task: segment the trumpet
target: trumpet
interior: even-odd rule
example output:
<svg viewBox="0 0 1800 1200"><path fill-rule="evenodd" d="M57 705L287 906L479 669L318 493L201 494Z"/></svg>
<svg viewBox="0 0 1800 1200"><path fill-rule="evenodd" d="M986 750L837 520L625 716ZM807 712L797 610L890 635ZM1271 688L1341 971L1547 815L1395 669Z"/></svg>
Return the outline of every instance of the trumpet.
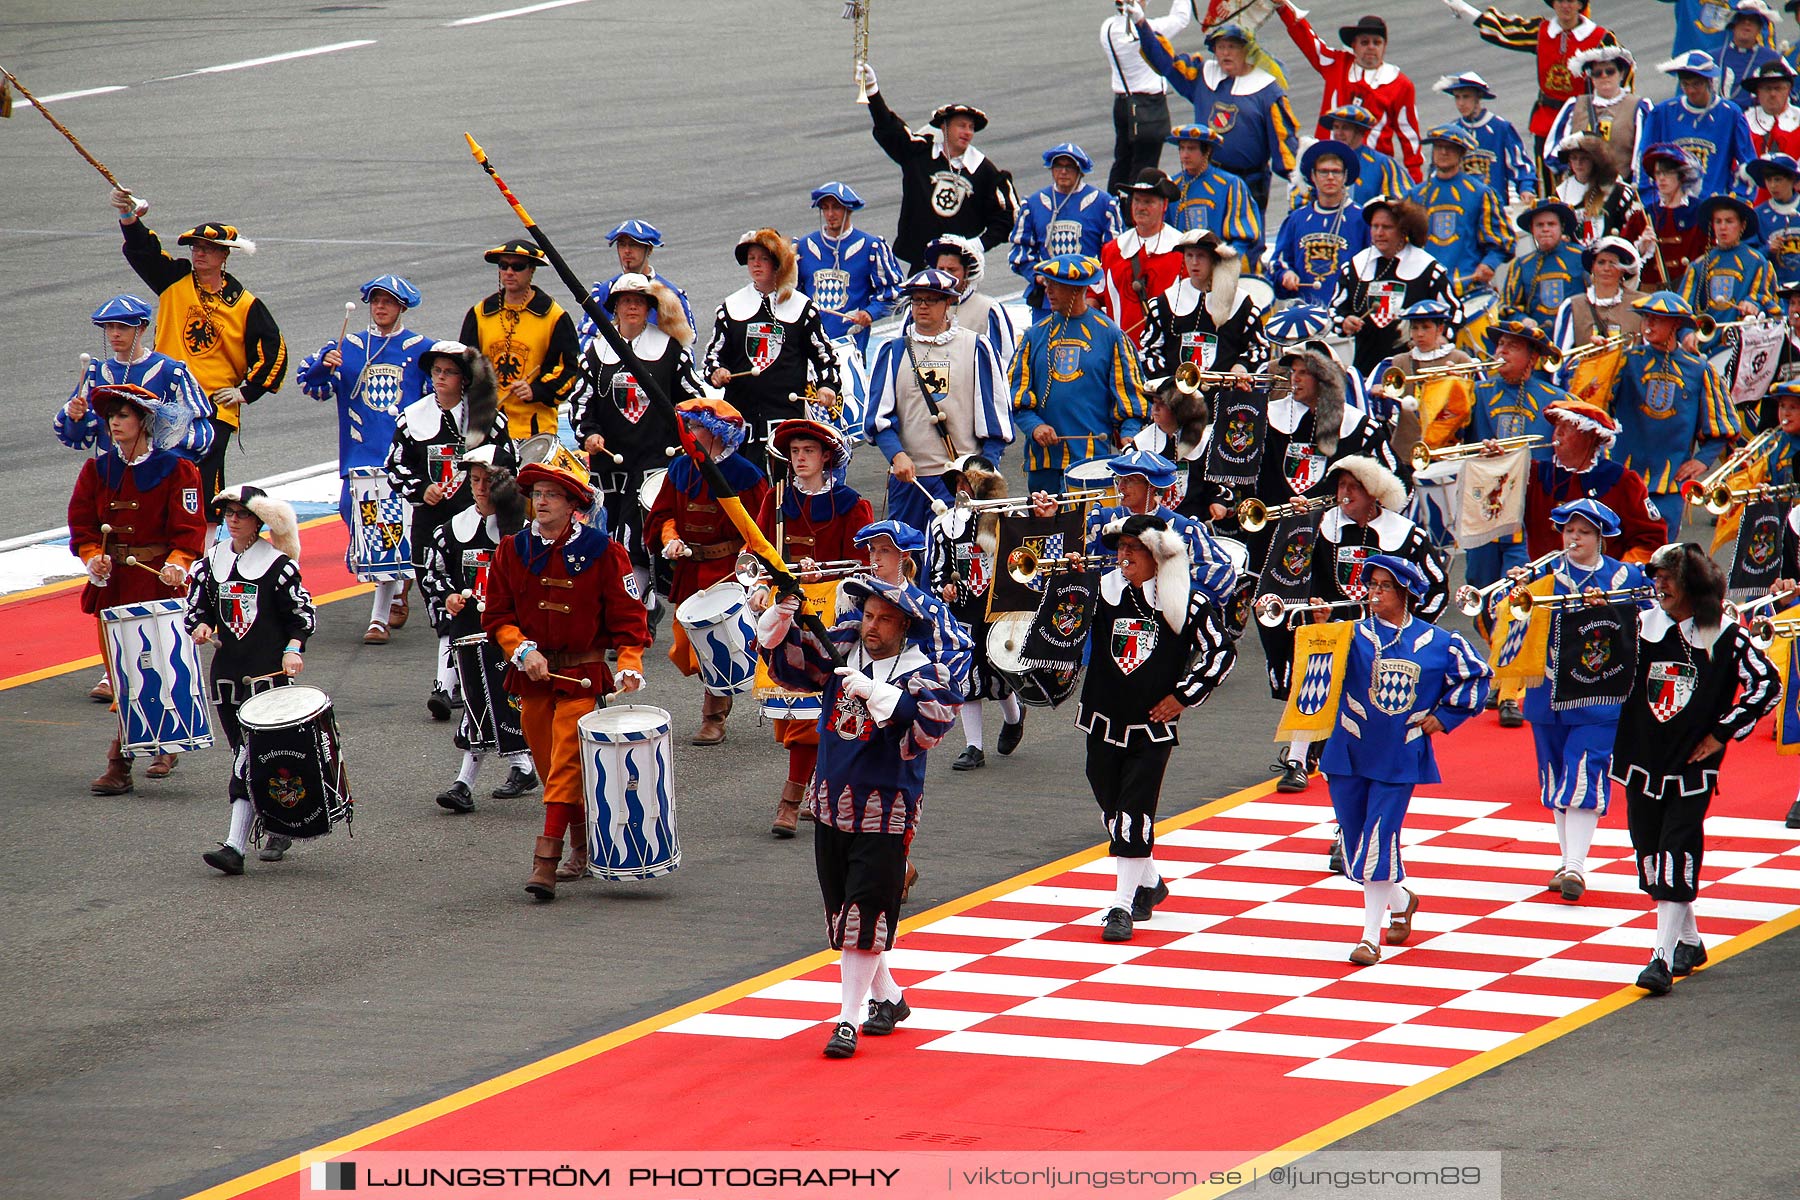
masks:
<svg viewBox="0 0 1800 1200"><path fill-rule="evenodd" d="M1764 483L1734 490L1723 482L1705 493L1700 502L1713 515L1723 515L1739 504L1771 499L1793 499L1800 494L1800 484L1790 483L1780 484Z"/></svg>
<svg viewBox="0 0 1800 1200"><path fill-rule="evenodd" d="M1079 555L1068 555L1043 559L1027 547L1021 546L1012 550L1007 557L1006 564L1009 575L1015 582L1024 585L1034 582L1040 575L1082 569L1077 561Z"/></svg>
<svg viewBox="0 0 1800 1200"><path fill-rule="evenodd" d="M1034 506L1029 497L999 498L977 501L959 493L954 505L955 509L976 512L991 512L1002 515L1012 515L1030 512ZM1110 489L1096 489L1073 490L1052 497L1058 507L1076 507L1097 502L1113 494Z"/></svg>
<svg viewBox="0 0 1800 1200"><path fill-rule="evenodd" d="M1793 594L1785 593L1772 593L1759 599L1740 605L1728 600L1722 602L1723 615L1725 620L1735 623L1759 609L1777 606L1794 598Z"/></svg>
<svg viewBox="0 0 1800 1200"><path fill-rule="evenodd" d="M1434 448L1422 442L1413 447L1411 458L1415 470L1422 470L1438 462L1458 461L1483 455L1486 443L1482 442L1454 444L1446 447ZM1503 452L1521 449L1535 449L1545 444L1544 438L1533 435L1493 439Z"/></svg>
<svg viewBox="0 0 1800 1200"><path fill-rule="evenodd" d="M1620 350L1643 341L1641 333L1629 333L1621 332L1607 336L1596 338L1590 342L1579 345L1562 354L1561 366L1570 367L1590 358Z"/></svg>
<svg viewBox="0 0 1800 1200"><path fill-rule="evenodd" d="M1750 640L1759 649L1766 649L1778 639L1800 637L1800 619L1794 618L1779 620L1765 617L1754 620L1750 627Z"/></svg>
<svg viewBox="0 0 1800 1200"><path fill-rule="evenodd" d="M1263 627L1273 628L1300 616L1321 612L1329 612L1341 609L1353 610L1358 618L1366 614L1368 602L1347 600L1329 601L1322 600L1306 601L1286 600L1272 593L1265 593L1255 600L1252 607L1258 621Z"/></svg>
<svg viewBox="0 0 1800 1200"><path fill-rule="evenodd" d="M1260 499L1252 497L1240 502L1236 513L1240 527L1246 532L1256 533L1273 521L1279 521L1291 516L1303 515L1329 508L1337 503L1335 496L1321 496L1312 498L1303 498L1288 503L1270 506Z"/></svg>
<svg viewBox="0 0 1800 1200"><path fill-rule="evenodd" d="M858 573L866 573L869 569L868 564L855 560L830 560L817 563L814 571L804 573L798 566L789 566L789 573L806 583L842 579ZM757 555L749 551L742 551L735 560L734 573L739 584L750 590L769 582L769 573L766 566Z"/></svg>
<svg viewBox="0 0 1800 1200"><path fill-rule="evenodd" d="M1752 323L1757 323L1775 319L1760 315L1721 322L1709 314L1698 314L1695 320L1695 331L1702 340L1711 338L1719 331Z"/></svg>
<svg viewBox="0 0 1800 1200"><path fill-rule="evenodd" d="M1274 390L1281 390L1289 382L1288 377L1278 372L1266 371L1242 375L1228 371L1205 371L1190 359L1177 366L1171 378L1176 390L1185 396L1191 396L1204 389L1236 386L1242 382Z"/></svg>
<svg viewBox="0 0 1800 1200"><path fill-rule="evenodd" d="M1500 368L1500 360L1496 358L1433 368L1424 368L1410 375L1398 366L1390 367L1381 375L1380 385L1391 393L1403 393L1422 384L1450 378L1472 378L1492 373Z"/></svg>
<svg viewBox="0 0 1800 1200"><path fill-rule="evenodd" d="M869 36L870 0L847 0L842 17L853 22L853 76L857 89L856 103L868 106L868 88L860 70L868 58Z"/></svg>
<svg viewBox="0 0 1800 1200"><path fill-rule="evenodd" d="M1508 607L1513 620L1526 620L1536 611L1556 611L1579 607L1589 602L1585 594L1577 593L1538 597L1520 588L1508 596ZM1607 603L1630 602L1656 599L1657 593L1655 586L1645 586L1607 590L1600 594L1600 599Z"/></svg>
<svg viewBox="0 0 1800 1200"><path fill-rule="evenodd" d="M1710 471L1699 479L1689 481L1681 487L1681 495L1688 504L1701 504L1723 485L1730 476L1749 465L1755 459L1771 451L1780 435L1780 427L1774 427L1757 434L1753 439L1724 458Z"/></svg>
<svg viewBox="0 0 1800 1200"><path fill-rule="evenodd" d="M1496 595L1504 589L1512 589L1515 585L1510 578L1503 576L1500 580L1479 589L1467 584L1458 588L1454 596L1455 603L1465 615L1473 617L1482 613ZM1550 552L1526 565L1526 570L1535 572L1561 556L1562 550Z"/></svg>

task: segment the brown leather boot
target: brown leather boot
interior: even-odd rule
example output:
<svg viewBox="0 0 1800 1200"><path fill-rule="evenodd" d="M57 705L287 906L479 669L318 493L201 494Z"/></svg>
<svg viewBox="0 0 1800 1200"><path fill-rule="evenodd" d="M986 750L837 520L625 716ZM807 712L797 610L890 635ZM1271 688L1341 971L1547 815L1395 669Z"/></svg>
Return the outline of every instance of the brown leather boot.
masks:
<svg viewBox="0 0 1800 1200"><path fill-rule="evenodd" d="M770 832L776 837L782 839L793 839L796 834L801 798L804 790L801 784L791 781L785 782Z"/></svg>
<svg viewBox="0 0 1800 1200"><path fill-rule="evenodd" d="M164 779L175 769L180 755L174 753L162 753L154 756L146 772L146 777L152 779Z"/></svg>
<svg viewBox="0 0 1800 1200"><path fill-rule="evenodd" d="M900 898L903 903L909 898L911 891L918 881L920 874L909 858L906 863L906 869Z"/></svg>
<svg viewBox="0 0 1800 1200"><path fill-rule="evenodd" d="M586 826L584 821L574 821L569 826L569 846L567 856L555 872L555 878L561 882L568 882L588 877L589 858Z"/></svg>
<svg viewBox="0 0 1800 1200"><path fill-rule="evenodd" d="M404 580L402 589L390 606L389 619L387 623L389 629L396 630L401 629L406 623L410 613L409 597L412 580Z"/></svg>
<svg viewBox="0 0 1800 1200"><path fill-rule="evenodd" d="M732 696L716 696L709 692L703 697L702 724L692 739L692 744L699 746L713 746L721 744L726 740L725 721L732 709Z"/></svg>
<svg viewBox="0 0 1800 1200"><path fill-rule="evenodd" d="M541 903L555 900L556 870L563 848L562 839L540 834L536 840L534 852L534 868L524 889Z"/></svg>
<svg viewBox="0 0 1800 1200"><path fill-rule="evenodd" d="M134 791L131 763L121 752L120 739L116 735L110 743L108 751L108 766L106 772L90 783L90 790L93 795L108 796L125 794Z"/></svg>

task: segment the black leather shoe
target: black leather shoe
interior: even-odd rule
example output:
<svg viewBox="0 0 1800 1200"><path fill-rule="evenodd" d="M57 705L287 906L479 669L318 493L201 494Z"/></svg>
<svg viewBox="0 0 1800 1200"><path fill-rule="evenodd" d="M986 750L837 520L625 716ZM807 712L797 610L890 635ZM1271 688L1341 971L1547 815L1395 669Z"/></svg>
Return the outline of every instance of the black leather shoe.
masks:
<svg viewBox="0 0 1800 1200"><path fill-rule="evenodd" d="M1155 908L1170 895L1166 880L1159 879L1154 888L1139 887L1135 892L1130 913L1133 922L1149 921Z"/></svg>
<svg viewBox="0 0 1800 1200"><path fill-rule="evenodd" d="M968 771L982 768L985 764L985 753L981 748L968 745L951 766L954 771Z"/></svg>
<svg viewBox="0 0 1800 1200"><path fill-rule="evenodd" d="M209 866L227 875L239 876L244 874L244 857L242 853L227 844L222 844L215 850L203 853L203 861Z"/></svg>
<svg viewBox="0 0 1800 1200"><path fill-rule="evenodd" d="M1692 973L1694 969L1705 964L1708 960L1707 952L1703 944L1698 942L1691 944L1678 941L1673 953L1673 963L1671 974L1677 977L1684 977Z"/></svg>
<svg viewBox="0 0 1800 1200"><path fill-rule="evenodd" d="M1009 722L1003 724L997 742L997 752L1003 756L1012 755L1023 739L1024 715L1022 711L1019 721L1015 723Z"/></svg>
<svg viewBox="0 0 1800 1200"><path fill-rule="evenodd" d="M1288 794L1303 792L1308 788L1308 777L1304 765L1290 760L1285 760L1280 764L1281 774L1276 786L1277 793Z"/></svg>
<svg viewBox="0 0 1800 1200"><path fill-rule="evenodd" d="M1347 875L1346 861L1343 834L1341 828L1335 832L1333 843L1328 862L1329 871L1338 875Z"/></svg>
<svg viewBox="0 0 1800 1200"><path fill-rule="evenodd" d="M1133 935L1133 922L1131 914L1126 908L1116 907L1109 911L1106 917L1102 935L1103 941L1114 942L1122 942L1130 940Z"/></svg>
<svg viewBox="0 0 1800 1200"><path fill-rule="evenodd" d="M436 803L441 807L456 813L466 813L474 810L475 805L470 788L458 779L436 797Z"/></svg>
<svg viewBox="0 0 1800 1200"><path fill-rule="evenodd" d="M286 852L292 845L292 839L283 835L268 833L265 838L264 843L258 854L259 861L276 862L283 860Z"/></svg>
<svg viewBox="0 0 1800 1200"><path fill-rule="evenodd" d="M861 1025L862 1034L870 1036L889 1036L898 1024L911 1016L912 1011L902 996L897 1002L870 1000L868 1016Z"/></svg>
<svg viewBox="0 0 1800 1200"><path fill-rule="evenodd" d="M451 713L451 703L449 695L440 687L434 687L429 696L427 702L428 711L433 719L440 722L449 720Z"/></svg>
<svg viewBox="0 0 1800 1200"><path fill-rule="evenodd" d="M510 771L506 780L491 792L491 796L496 799L511 799L535 790L540 786L539 777L533 772L529 772L515 766Z"/></svg>
<svg viewBox="0 0 1800 1200"><path fill-rule="evenodd" d="M846 1022L841 1022L835 1025L833 1034L824 1049L824 1056L839 1059L851 1057L856 1052L858 1036L857 1026Z"/></svg>
<svg viewBox="0 0 1800 1200"><path fill-rule="evenodd" d="M1670 967L1659 958L1653 958L1636 979L1635 985L1653 995L1667 995L1672 989L1672 975Z"/></svg>
<svg viewBox="0 0 1800 1200"><path fill-rule="evenodd" d="M1797 799L1788 811L1785 822L1785 827L1791 829L1800 829L1800 798Z"/></svg>
<svg viewBox="0 0 1800 1200"><path fill-rule="evenodd" d="M1499 706L1499 723L1502 728L1518 728L1523 726L1524 720L1519 704L1512 700L1503 700Z"/></svg>

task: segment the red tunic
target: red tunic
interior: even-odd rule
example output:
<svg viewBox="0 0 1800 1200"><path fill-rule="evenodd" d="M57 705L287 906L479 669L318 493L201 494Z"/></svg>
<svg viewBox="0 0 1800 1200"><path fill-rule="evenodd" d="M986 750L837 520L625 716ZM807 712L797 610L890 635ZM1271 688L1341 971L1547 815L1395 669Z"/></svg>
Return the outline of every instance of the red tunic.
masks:
<svg viewBox="0 0 1800 1200"><path fill-rule="evenodd" d="M509 660L523 641L535 641L555 673L591 680L588 688L561 681L532 682L517 668L508 667L505 687L517 696L603 694L613 690L613 678L604 660L607 649L617 649L619 669L642 672L642 650L650 641L644 603L628 594L625 583L632 570L625 548L595 528L584 525L560 546L550 547L529 528L502 540L489 571L486 607L481 625Z"/></svg>
<svg viewBox="0 0 1800 1200"><path fill-rule="evenodd" d="M674 559L670 601L676 606L694 594L734 574L737 556L744 548L743 539L701 475L688 459L678 459L669 471L645 521L645 544L653 556L669 541L679 539L694 552L690 557ZM749 515L758 514L770 489L755 465L732 454L718 463Z"/></svg>
<svg viewBox="0 0 1800 1200"><path fill-rule="evenodd" d="M158 571L168 561L187 569L203 552L207 525L201 509L201 478L194 464L169 450L158 449L133 466L126 466L114 450L88 460L83 466L67 507L71 551L84 563L104 549L114 560L109 585L97 589L90 579L81 593L81 611L92 614L106 607L179 597L186 589L170 589L146 571L124 563L128 554ZM102 534L102 523L112 525L110 534Z"/></svg>
<svg viewBox="0 0 1800 1200"><path fill-rule="evenodd" d="M1604 553L1623 562L1642 565L1666 541L1666 527L1661 516L1652 508L1643 476L1610 460L1602 460L1593 470L1580 474L1558 469L1548 462L1533 463L1526 499L1525 526L1528 556L1535 559L1562 547L1561 536L1549 519L1556 506L1581 498L1592 498L1609 507L1620 519L1621 534L1604 540Z"/></svg>
<svg viewBox="0 0 1800 1200"><path fill-rule="evenodd" d="M1133 286L1133 262L1143 269L1144 295L1152 299L1161 295L1186 273L1182 250L1176 249L1155 253L1145 253L1142 241L1134 231L1128 231L1124 239L1135 252L1129 257L1122 252L1119 238L1105 242L1100 253L1103 288L1097 298L1099 308L1119 326L1134 347L1142 342L1146 321L1144 309ZM1173 227L1165 226L1150 244L1173 243Z"/></svg>
<svg viewBox="0 0 1800 1200"><path fill-rule="evenodd" d="M855 532L874 521L871 504L846 485L837 485L815 496L798 496L791 485L784 489L787 513L777 534L777 494L772 490L766 495L757 514L757 524L767 538L781 548L785 561L795 565L804 557L818 562L852 560L867 563L867 551L854 543Z"/></svg>

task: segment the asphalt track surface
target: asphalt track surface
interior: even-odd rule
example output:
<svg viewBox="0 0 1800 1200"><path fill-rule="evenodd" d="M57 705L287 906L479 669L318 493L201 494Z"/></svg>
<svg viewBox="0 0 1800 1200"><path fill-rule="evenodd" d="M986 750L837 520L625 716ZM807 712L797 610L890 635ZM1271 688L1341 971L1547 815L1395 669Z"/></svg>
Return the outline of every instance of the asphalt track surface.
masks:
<svg viewBox="0 0 1800 1200"><path fill-rule="evenodd" d="M805 841L777 845L765 833L785 760L743 709L723 750L688 749L699 693L653 653L649 699L674 713L684 868L667 879L636 887L585 882L546 909L527 905L521 888L540 815L536 800L492 801L457 819L430 802L455 769L448 731L424 716L430 638L416 623L381 650L360 646L366 600L325 606L306 675L337 698L359 802L357 828L225 881L198 862L225 826L223 754L189 755L173 778L119 799L88 798L108 719L84 698L85 672L16 688L0 699L6 1014L0 1023L0 1172L7 1194L38 1197L179 1196L811 952L820 944L816 891ZM628 214L655 219L672 243L656 260L707 312L740 278L726 248L745 227L807 227L806 191L840 177L871 199L873 228L889 227L898 184L849 97L846 30L835 5L712 4L626 10L601 0L479 25L448 27L486 4L62 6L27 0L0 17L6 64L42 95L126 85L52 106L125 181L153 201L152 226L169 235L204 218L236 221L264 250L232 266L272 305L296 360L332 335L357 282L389 269L409 274L427 295L415 326L443 335L492 283L477 253L518 230L460 144L469 128L585 277L612 272L600 233ZM1511 1195L1792 1195L1797 940L1791 933L1736 958L1662 1002L1636 1004L1339 1143L1339 1149L1502 1149ZM96 342L85 316L103 296L137 286L118 256L104 186L28 108L0 136L0 263L14 296L0 349L20 428L0 446L0 532L59 525L75 458L46 451L48 414ZM980 8L937 1L876 11L872 58L898 111L921 118L939 98L967 98L996 116L980 145L1035 187L1042 146L1071 136L1104 160L1110 137L1090 8L1006 2ZM935 758L921 842L921 905L956 897L1094 842L1099 834L1066 715L1033 712L1019 755L963 777ZM1175 812L1266 777L1274 715L1251 645L1239 670L1189 727L1163 808ZM1396 60L1423 83L1439 68L1475 66L1510 97L1527 94L1530 58L1482 48L1435 3L1388 4ZM248 452L228 468L240 480L330 457L334 425L291 385L250 412ZM1667 46L1668 8L1637 3L1612 24L1649 61ZM371 37L377 44L251 68L164 79L184 72ZM1273 26L1269 44L1289 59L1303 122L1317 110L1312 78ZM1317 4L1320 27L1351 21L1364 5ZM721 1087L721 1105L755 1105L754 1083ZM879 473L860 459L851 482L879 496ZM1426 122L1449 113L1428 96Z"/></svg>

